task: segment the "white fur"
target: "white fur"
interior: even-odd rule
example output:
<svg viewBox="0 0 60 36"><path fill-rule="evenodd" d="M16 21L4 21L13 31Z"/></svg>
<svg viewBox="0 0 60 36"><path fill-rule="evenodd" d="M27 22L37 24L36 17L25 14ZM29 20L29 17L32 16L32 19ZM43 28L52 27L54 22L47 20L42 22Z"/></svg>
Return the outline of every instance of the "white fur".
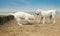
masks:
<svg viewBox="0 0 60 36"><path fill-rule="evenodd" d="M39 14L41 16L41 20L43 23L44 25L45 23L45 21L46 17L50 17L52 15L53 24L54 22L55 24L55 20L56 10L49 10L47 11L39 9L36 11L36 14ZM43 18L43 19L42 20L42 18ZM52 18L50 18L50 19L51 19Z"/></svg>
<svg viewBox="0 0 60 36"><path fill-rule="evenodd" d="M13 14L10 15L13 15L16 20L18 25L22 26L21 22L20 24L20 19L23 18L27 21L30 22L29 18L30 19L35 19L34 15L29 14L25 12L19 11L21 12L17 12ZM9 14L10 14L10 13L9 12Z"/></svg>

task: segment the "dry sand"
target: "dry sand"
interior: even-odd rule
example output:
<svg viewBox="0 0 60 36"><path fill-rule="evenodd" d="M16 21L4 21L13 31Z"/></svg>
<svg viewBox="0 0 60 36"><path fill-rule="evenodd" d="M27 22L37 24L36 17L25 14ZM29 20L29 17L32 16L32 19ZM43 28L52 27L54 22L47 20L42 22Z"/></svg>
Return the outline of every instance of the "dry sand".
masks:
<svg viewBox="0 0 60 36"><path fill-rule="evenodd" d="M60 36L60 16L56 16L56 24L49 23L43 24L39 24L36 22L32 24L25 24L27 23L23 20L20 22L24 25L21 27L17 25L15 20L12 20L8 22L3 25L0 25L0 36Z"/></svg>

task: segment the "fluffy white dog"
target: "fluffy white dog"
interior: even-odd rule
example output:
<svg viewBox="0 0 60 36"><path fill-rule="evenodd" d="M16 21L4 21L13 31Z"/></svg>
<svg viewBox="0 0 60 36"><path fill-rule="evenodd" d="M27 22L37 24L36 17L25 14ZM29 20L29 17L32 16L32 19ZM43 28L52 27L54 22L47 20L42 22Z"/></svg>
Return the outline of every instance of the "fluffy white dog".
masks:
<svg viewBox="0 0 60 36"><path fill-rule="evenodd" d="M39 14L41 18L41 20L43 23L44 25L45 23L46 16L47 17L49 17L51 21L52 19L54 24L55 22L55 20L56 10L49 10L47 11L39 9L35 12L38 16Z"/></svg>
<svg viewBox="0 0 60 36"><path fill-rule="evenodd" d="M21 22L20 24L20 19L23 18L28 22L30 22L30 19L34 19L33 20L35 19L34 15L29 14L25 12L20 11L15 13L14 14L10 13L9 14L13 15L16 20L18 25L22 26Z"/></svg>

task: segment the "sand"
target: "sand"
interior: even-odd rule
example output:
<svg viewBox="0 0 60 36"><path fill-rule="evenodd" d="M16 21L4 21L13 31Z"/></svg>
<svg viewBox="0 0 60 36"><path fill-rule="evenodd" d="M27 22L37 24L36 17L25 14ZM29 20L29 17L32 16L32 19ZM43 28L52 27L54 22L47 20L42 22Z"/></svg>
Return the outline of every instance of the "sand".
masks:
<svg viewBox="0 0 60 36"><path fill-rule="evenodd" d="M0 25L0 36L60 36L60 16L56 16L56 24L50 23L42 24L38 24L37 21L39 20L37 20L33 23L28 24L30 23L27 24L24 19L23 21L22 19L21 23L24 25L22 27L18 26L15 20L14 19L2 25ZM47 22L49 21L48 19Z"/></svg>

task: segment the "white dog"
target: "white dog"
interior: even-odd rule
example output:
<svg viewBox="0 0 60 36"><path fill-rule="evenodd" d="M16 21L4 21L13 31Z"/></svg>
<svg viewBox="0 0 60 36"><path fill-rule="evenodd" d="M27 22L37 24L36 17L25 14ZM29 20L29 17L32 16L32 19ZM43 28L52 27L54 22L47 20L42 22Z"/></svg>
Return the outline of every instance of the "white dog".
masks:
<svg viewBox="0 0 60 36"><path fill-rule="evenodd" d="M49 17L51 21L52 19L54 24L55 22L55 20L56 10L50 10L46 11L39 9L36 11L37 16L38 15L40 15L41 19L41 20L43 23L44 25L45 23L46 16L47 17Z"/></svg>
<svg viewBox="0 0 60 36"><path fill-rule="evenodd" d="M22 26L21 22L20 24L20 19L23 18L27 21L30 22L29 18L30 19L34 19L33 20L35 19L34 15L29 14L25 12L19 11L21 12L17 12L13 14L10 15L13 15L16 20L18 25ZM10 14L10 13L9 12L9 14Z"/></svg>

